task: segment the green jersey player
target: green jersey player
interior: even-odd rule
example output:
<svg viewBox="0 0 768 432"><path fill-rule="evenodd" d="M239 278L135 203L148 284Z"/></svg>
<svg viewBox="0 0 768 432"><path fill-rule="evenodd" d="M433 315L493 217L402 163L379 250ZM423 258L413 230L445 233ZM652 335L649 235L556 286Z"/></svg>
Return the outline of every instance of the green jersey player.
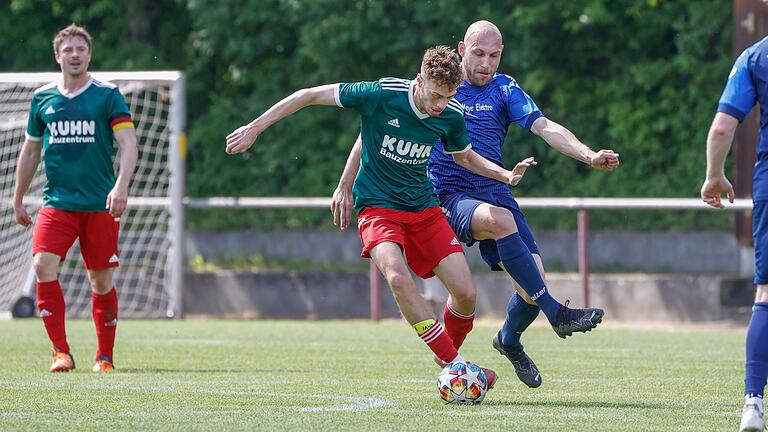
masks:
<svg viewBox="0 0 768 432"><path fill-rule="evenodd" d="M23 198L35 173L42 151L47 181L44 187L43 205L36 218L33 234L33 264L37 280L36 288L39 313L53 345L51 372L70 371L75 365L67 341L65 327L65 304L58 276L59 265L78 236L92 291L93 316L98 342L94 372L108 372L113 370L113 350L118 311L118 297L112 283L112 269L118 266L118 240L119 218L126 207L130 180L136 163L137 151L135 130L125 101L116 86L93 79L87 72L91 56L91 38L84 28L73 24L59 32L53 40L55 58L61 67L62 79L37 89L31 103L25 141L18 158L14 196L14 211L17 222L26 227L33 223L23 204ZM120 149L120 170L116 179L113 169L113 147L115 139Z"/></svg>
<svg viewBox="0 0 768 432"><path fill-rule="evenodd" d="M453 98L462 79L458 55L449 47L439 46L425 51L419 74L412 80L384 78L374 82L341 83L303 89L280 101L250 123L239 128L227 136L227 152L232 155L246 151L269 126L308 105L335 105L353 108L360 112L363 147L361 164L354 183L355 207L358 213L358 226L363 245L362 256L371 258L384 275L403 315L433 352L437 363L443 364L462 359L456 350L473 326L476 291L461 246L439 207L437 198L426 174L427 161L437 138L441 138L458 163L478 173L509 184L517 184L532 160L519 164L510 172L473 152L465 127L462 108ZM433 312L418 293L408 268L421 277L439 276L450 292L449 304L465 319L455 327L445 329L435 321ZM487 369L489 387L493 386L497 374Z"/></svg>

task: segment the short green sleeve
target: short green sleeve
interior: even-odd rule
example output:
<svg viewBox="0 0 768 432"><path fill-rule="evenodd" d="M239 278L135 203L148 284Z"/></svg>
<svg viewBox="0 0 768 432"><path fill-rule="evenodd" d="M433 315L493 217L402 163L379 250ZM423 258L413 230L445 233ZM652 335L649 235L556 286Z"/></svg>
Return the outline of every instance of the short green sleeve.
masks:
<svg viewBox="0 0 768 432"><path fill-rule="evenodd" d="M446 153L460 153L469 150L471 147L471 142L468 135L464 118L462 115L457 115L452 118L444 137L444 147Z"/></svg>
<svg viewBox="0 0 768 432"><path fill-rule="evenodd" d="M39 115L41 98L34 96L30 105L28 121L26 132L26 137L33 141L42 141L44 133L45 125Z"/></svg>
<svg viewBox="0 0 768 432"><path fill-rule="evenodd" d="M118 117L123 117L127 116L130 117L130 112L124 97L116 86L109 94L107 100L106 106L108 118L111 120Z"/></svg>
<svg viewBox="0 0 768 432"><path fill-rule="evenodd" d="M339 83L335 91L336 104L341 107L345 107L354 108L364 115L369 115L373 113L379 102L381 91L381 84L377 81L372 82L368 81L352 83Z"/></svg>

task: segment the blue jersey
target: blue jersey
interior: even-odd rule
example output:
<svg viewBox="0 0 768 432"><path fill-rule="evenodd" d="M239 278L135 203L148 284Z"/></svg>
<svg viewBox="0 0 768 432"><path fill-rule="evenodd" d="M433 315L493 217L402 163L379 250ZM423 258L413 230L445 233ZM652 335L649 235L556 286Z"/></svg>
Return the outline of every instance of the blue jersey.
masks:
<svg viewBox="0 0 768 432"><path fill-rule="evenodd" d="M482 87L473 86L465 80L459 87L455 98L464 107L466 125L473 151L502 167L502 147L510 124L514 122L528 130L535 120L543 115L531 97L527 95L511 76L496 73L488 84ZM428 173L438 195L442 195L457 192L474 192L481 191L501 193L511 193L507 185L496 180L481 176L458 165L454 162L450 153L445 152L443 143L438 140L430 156Z"/></svg>
<svg viewBox="0 0 768 432"><path fill-rule="evenodd" d="M757 147L757 162L754 168L752 194L753 200L768 200L768 36L744 50L735 62L718 105L718 112L726 113L736 118L739 122L743 121L756 102L760 104L760 120L759 139Z"/></svg>

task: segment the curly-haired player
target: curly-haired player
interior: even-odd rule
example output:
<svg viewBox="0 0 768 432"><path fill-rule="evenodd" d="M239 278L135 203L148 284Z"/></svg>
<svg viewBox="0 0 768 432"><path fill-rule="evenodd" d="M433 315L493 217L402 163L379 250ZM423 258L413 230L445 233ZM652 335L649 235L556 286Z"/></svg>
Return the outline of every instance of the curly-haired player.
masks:
<svg viewBox="0 0 768 432"><path fill-rule="evenodd" d="M492 177L507 184L517 184L527 167L535 163L530 158L509 171L472 152L465 125L462 108L453 98L463 77L457 52L447 47L439 46L425 51L420 72L413 80L386 78L371 82L341 83L303 89L277 103L256 119L227 135L227 152L233 154L247 151L261 133L274 123L308 105L335 105L357 109L361 115L362 159L353 187L359 232L363 245L362 256L371 258L385 276L403 315L433 352L439 364L462 359L457 350L473 325L476 292L462 248L439 206L433 187L426 175L427 162L437 139L441 138L458 163L482 175ZM439 276L450 292L449 304L464 318L459 326L444 329L419 293L409 270L422 277ZM497 374L487 369L490 387L494 384Z"/></svg>

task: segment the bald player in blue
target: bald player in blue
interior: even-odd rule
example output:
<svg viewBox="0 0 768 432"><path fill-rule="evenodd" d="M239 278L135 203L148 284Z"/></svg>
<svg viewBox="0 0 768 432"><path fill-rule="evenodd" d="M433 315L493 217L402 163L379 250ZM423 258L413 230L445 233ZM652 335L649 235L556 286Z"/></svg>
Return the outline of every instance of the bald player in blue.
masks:
<svg viewBox="0 0 768 432"><path fill-rule="evenodd" d="M601 308L571 309L554 299L546 285L541 255L533 235L510 189L499 182L477 176L453 163L439 141L430 157L429 174L451 225L461 241L469 245L478 242L482 257L493 271L506 271L513 278L516 291L508 302L506 321L493 340L493 346L512 363L520 380L530 387L541 386L541 376L535 364L524 351L520 336L542 310L557 334L563 338L575 332L586 332L597 326L605 313ZM465 78L455 97L464 106L466 123L473 149L502 167L502 148L510 125L515 124L533 133L562 153L598 169L612 170L619 166L619 155L611 150L594 151L580 141L566 128L548 119L533 100L511 76L497 72L504 46L501 33L492 22L478 21L470 25L458 46Z"/></svg>

